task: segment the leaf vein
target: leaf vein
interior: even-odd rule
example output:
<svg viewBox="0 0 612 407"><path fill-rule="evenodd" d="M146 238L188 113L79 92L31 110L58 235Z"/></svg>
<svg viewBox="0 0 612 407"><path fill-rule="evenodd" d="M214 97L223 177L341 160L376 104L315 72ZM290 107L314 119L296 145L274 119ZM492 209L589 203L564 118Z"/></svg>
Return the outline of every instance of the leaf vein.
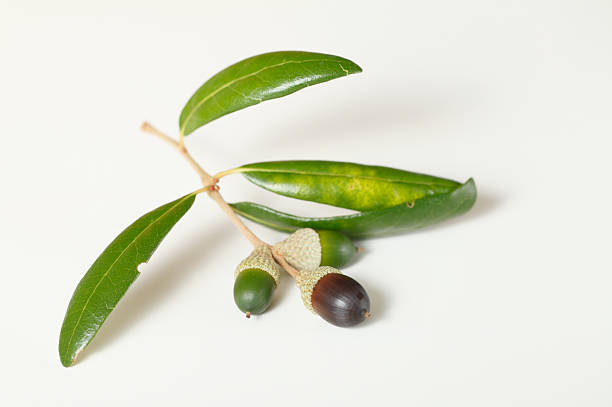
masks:
<svg viewBox="0 0 612 407"><path fill-rule="evenodd" d="M237 90L232 87L228 87L228 89L245 98L256 101L258 103L262 102L263 99L249 96Z"/></svg>
<svg viewBox="0 0 612 407"><path fill-rule="evenodd" d="M113 268L117 262L132 245L137 241L140 236L161 219L166 215L173 211L176 207L183 203L184 201L193 195L189 194L178 202L167 211L163 213L157 218L147 225L121 252L109 267L102 277L100 279L88 297L85 303L82 308L76 323L75 324L67 345L67 349L69 349L73 342L75 332L90 301L93 296L101 283L107 276Z"/></svg>
<svg viewBox="0 0 612 407"><path fill-rule="evenodd" d="M250 77L255 77L260 73L270 69L293 63L297 64L301 64L309 62L314 62L329 61L333 59L327 58L321 59L314 59L298 61L290 60L264 67L256 71L234 79L224 84L210 93L195 105L190 111L186 117L184 122L180 130L180 135L184 134L185 129L187 125L196 111L209 99L224 89L236 83L249 78ZM348 76L348 71L342 68L347 74Z"/></svg>
<svg viewBox="0 0 612 407"><path fill-rule="evenodd" d="M254 169L246 167L239 167L236 172L244 172L248 173L253 172L262 172L294 174L300 175L321 176L340 177L356 179L356 178L394 183L421 185L429 186L438 185L446 185L449 183L441 182L428 182L406 181L372 176L348 174L342 174L318 172L296 171L269 169Z"/></svg>

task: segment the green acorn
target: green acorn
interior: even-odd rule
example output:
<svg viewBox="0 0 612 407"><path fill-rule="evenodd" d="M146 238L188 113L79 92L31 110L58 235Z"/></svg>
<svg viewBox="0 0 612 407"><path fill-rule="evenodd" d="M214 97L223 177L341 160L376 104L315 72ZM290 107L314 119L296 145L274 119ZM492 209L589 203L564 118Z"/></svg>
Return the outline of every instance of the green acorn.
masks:
<svg viewBox="0 0 612 407"><path fill-rule="evenodd" d="M270 306L274 290L278 286L280 278L280 268L274 259L270 250L267 246L262 245L255 248L249 256L239 263L235 271L234 298L236 304L240 310L246 314L247 318L252 314L261 314Z"/></svg>
<svg viewBox="0 0 612 407"><path fill-rule="evenodd" d="M357 281L341 273L338 269L326 266L311 270L302 270L296 277L296 282L301 294L302 300L307 309L320 316L331 324L342 327L350 327L358 324L370 317L370 300L366 291Z"/></svg>
<svg viewBox="0 0 612 407"><path fill-rule="evenodd" d="M318 230L317 233L319 237L321 246L321 266L329 266L337 268L341 268L350 262L356 254L358 250L347 236L340 232L327 230Z"/></svg>
<svg viewBox="0 0 612 407"><path fill-rule="evenodd" d="M357 251L351 240L345 235L339 232L326 230L320 230L316 231L309 228L299 229L284 240L276 244L274 247L285 259L289 264L299 270L314 269L320 266L329 266L339 268L350 262Z"/></svg>

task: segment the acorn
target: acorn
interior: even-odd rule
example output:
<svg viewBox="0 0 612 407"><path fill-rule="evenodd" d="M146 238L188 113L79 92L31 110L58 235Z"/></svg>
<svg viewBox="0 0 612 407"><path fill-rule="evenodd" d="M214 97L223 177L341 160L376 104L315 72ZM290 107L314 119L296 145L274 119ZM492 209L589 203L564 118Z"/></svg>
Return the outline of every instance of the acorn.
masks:
<svg viewBox="0 0 612 407"><path fill-rule="evenodd" d="M240 262L235 271L234 296L235 303L240 310L246 314L247 318L252 314L261 314L270 306L274 290L278 286L280 278L280 266L275 262L270 249L266 246L262 245L255 248L247 258Z"/></svg>
<svg viewBox="0 0 612 407"><path fill-rule="evenodd" d="M336 231L322 230L316 230L309 228L299 229L284 240L276 244L274 247L285 259L289 264L299 270L314 269L320 266L329 266L339 268L350 262L357 251L357 249L346 235Z"/></svg>
<svg viewBox="0 0 612 407"><path fill-rule="evenodd" d="M357 247L355 247L350 239L342 233L336 231L324 230L318 230L317 233L319 237L321 246L321 266L329 266L337 268L340 268L349 263L358 251Z"/></svg>
<svg viewBox="0 0 612 407"><path fill-rule="evenodd" d="M296 282L301 293L301 297L307 309L317 314L331 324L342 327L348 327L356 325L370 317L370 300L366 291L357 281L341 273L338 269L326 265L312 270L303 270L296 276Z"/></svg>

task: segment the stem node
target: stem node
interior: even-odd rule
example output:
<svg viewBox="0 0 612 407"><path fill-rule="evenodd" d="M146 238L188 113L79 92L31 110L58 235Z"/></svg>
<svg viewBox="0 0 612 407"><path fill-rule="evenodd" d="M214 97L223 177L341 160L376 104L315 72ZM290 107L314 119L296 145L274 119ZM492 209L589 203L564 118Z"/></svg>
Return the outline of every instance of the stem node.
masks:
<svg viewBox="0 0 612 407"><path fill-rule="evenodd" d="M207 192L210 198L214 200L223 211L249 241L255 247L267 244L260 239L242 222L223 198L219 192L218 177L213 177L208 174L189 153L183 143L183 138L182 133L179 142L168 136L155 128L147 122L144 122L141 127L143 131L154 135L171 145L186 159L200 178L204 187L208 187Z"/></svg>

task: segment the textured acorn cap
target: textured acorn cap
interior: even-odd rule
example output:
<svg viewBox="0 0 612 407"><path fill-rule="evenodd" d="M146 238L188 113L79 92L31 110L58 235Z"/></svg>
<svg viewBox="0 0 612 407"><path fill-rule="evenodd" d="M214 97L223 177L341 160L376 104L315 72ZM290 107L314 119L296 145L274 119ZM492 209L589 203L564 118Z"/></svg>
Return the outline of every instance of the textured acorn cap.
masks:
<svg viewBox="0 0 612 407"><path fill-rule="evenodd" d="M282 241L277 243L274 247L285 259L289 264L299 270L311 270L316 268L320 265L321 259L321 245L319 236L317 232L310 228L299 229Z"/></svg>
<svg viewBox="0 0 612 407"><path fill-rule="evenodd" d="M255 248L248 257L241 261L234 272L234 278L236 278L240 272L249 269L260 269L266 272L274 279L276 286L278 286L280 281L280 266L275 262L270 249L266 246L262 245Z"/></svg>
<svg viewBox="0 0 612 407"><path fill-rule="evenodd" d="M312 300L311 300L314 288L321 278L328 274L333 273L342 274L338 269L327 266L323 266L315 269L307 270L303 270L297 275L296 280L297 285L301 293L302 300L307 309L317 314L312 305Z"/></svg>

